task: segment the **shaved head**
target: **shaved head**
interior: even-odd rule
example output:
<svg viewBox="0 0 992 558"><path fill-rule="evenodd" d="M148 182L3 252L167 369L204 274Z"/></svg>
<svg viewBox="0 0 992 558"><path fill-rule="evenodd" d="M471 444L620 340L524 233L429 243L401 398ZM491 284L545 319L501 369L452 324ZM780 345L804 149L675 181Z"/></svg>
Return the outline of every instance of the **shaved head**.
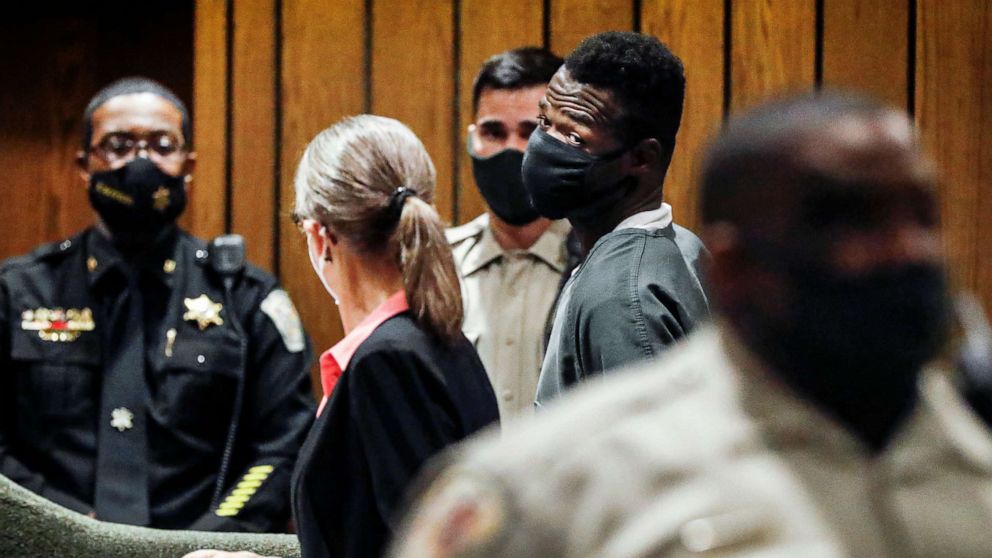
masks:
<svg viewBox="0 0 992 558"><path fill-rule="evenodd" d="M815 224L829 208L810 207L823 192L869 192L865 185L884 187L891 183L912 183L931 190L936 182L933 166L922 154L913 123L906 114L866 98L835 93L822 93L772 103L733 121L708 150L704 163L701 205L702 220L707 224L730 223L748 235L781 238L794 233L796 228ZM854 218L858 215L838 215Z"/></svg>

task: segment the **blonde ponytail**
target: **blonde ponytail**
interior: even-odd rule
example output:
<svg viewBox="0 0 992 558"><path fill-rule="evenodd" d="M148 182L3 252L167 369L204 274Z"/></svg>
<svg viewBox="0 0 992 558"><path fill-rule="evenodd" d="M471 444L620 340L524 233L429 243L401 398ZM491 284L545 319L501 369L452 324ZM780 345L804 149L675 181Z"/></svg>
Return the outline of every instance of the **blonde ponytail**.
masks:
<svg viewBox="0 0 992 558"><path fill-rule="evenodd" d="M399 262L410 311L423 326L444 340L452 341L460 335L463 311L459 281L450 248L444 233L444 226L434 207L415 196L405 200L394 235L399 248Z"/></svg>
<svg viewBox="0 0 992 558"><path fill-rule="evenodd" d="M459 337L462 317L462 303L459 282L441 219L432 204L436 175L434 167L422 143L410 129L394 119L370 115L362 115L347 118L318 134L306 148L297 171L295 210L296 216L315 219L372 257L391 257L399 267L411 313L420 325L442 340L453 341ZM397 196L399 188L404 195Z"/></svg>

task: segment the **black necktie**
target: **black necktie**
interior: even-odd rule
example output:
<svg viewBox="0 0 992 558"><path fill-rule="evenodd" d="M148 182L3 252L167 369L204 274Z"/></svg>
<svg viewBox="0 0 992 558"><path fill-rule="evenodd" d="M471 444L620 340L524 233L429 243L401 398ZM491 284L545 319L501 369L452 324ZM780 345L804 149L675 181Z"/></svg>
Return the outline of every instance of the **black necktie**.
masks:
<svg viewBox="0 0 992 558"><path fill-rule="evenodd" d="M109 314L108 327L107 359L102 386L100 413L98 421L98 442L94 507L98 518L106 521L139 525L149 525L147 444L146 433L147 410L149 397L145 374L144 327L142 294L139 287L138 270L130 272L128 285Z"/></svg>

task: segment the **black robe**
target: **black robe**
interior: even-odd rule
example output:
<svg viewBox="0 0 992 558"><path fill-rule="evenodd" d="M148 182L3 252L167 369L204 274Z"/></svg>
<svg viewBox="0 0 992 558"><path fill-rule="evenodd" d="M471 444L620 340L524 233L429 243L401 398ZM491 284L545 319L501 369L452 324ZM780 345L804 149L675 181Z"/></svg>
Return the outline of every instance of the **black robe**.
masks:
<svg viewBox="0 0 992 558"><path fill-rule="evenodd" d="M447 345L427 333L405 312L385 321L356 350L301 450L293 480L293 503L303 558L375 557L383 554L407 488L427 460L442 449L499 420L496 399L481 361L469 342L462 337L453 345Z"/></svg>

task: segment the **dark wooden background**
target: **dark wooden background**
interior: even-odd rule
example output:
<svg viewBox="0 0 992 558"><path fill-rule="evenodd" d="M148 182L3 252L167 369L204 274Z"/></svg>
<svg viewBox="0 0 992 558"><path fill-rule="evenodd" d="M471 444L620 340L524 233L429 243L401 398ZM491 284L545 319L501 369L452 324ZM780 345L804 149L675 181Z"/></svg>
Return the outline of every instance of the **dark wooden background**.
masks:
<svg viewBox="0 0 992 558"><path fill-rule="evenodd" d="M192 1L101 2L97 8L65 8L61 3L18 10L0 23L0 166L5 175L0 204L0 257L22 253L38 243L63 237L91 222L84 186L71 163L79 142L81 112L90 95L113 78L138 72L163 81L191 103L195 116L195 143L200 156L191 206L183 222L202 238L233 230L248 238L251 260L278 274L295 299L318 348L326 348L341 335L335 307L312 273L301 238L289 221L294 166L308 139L344 115L370 111L402 119L425 141L438 169L437 207L453 223L468 221L483 209L473 185L463 145L471 110L470 83L481 61L496 51L527 44L546 45L564 55L586 35L606 29L639 30L657 35L684 59L689 77L686 113L666 191L677 220L691 228L697 222L693 178L702 145L728 115L772 95L821 86L841 86L865 90L913 113L943 172L941 199L949 258L958 284L978 291L988 307L992 299L992 197L992 139L992 0L323 0L200 0Z"/></svg>

